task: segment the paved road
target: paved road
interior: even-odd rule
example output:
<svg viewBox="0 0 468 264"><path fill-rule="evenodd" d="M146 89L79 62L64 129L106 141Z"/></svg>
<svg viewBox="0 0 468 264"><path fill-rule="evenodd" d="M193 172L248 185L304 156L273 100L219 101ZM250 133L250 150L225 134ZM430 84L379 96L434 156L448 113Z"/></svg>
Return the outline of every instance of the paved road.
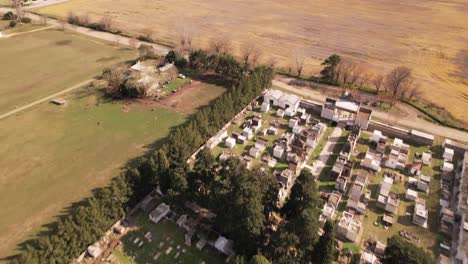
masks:
<svg viewBox="0 0 468 264"><path fill-rule="evenodd" d="M84 27L73 25L68 24L52 18L48 18L47 23L53 26L60 28L64 28L74 32L82 34L107 41L129 46L132 41L135 41L135 46L138 47L143 44L152 46L158 54L165 54L171 49L165 46L147 42L141 41L131 38L110 33L106 32L97 31ZM36 21L41 21L41 16L27 12L27 16ZM10 8L0 8L0 13L5 13L9 11L14 11Z"/></svg>
<svg viewBox="0 0 468 264"><path fill-rule="evenodd" d="M312 168L312 174L317 177L319 176L322 171L325 167L328 160L333 152L334 149L343 131L341 127L335 127L320 154L317 160L315 160L313 165Z"/></svg>
<svg viewBox="0 0 468 264"><path fill-rule="evenodd" d="M45 102L49 101L61 95L89 84L95 79L90 79L68 88L61 91L48 96L35 101L26 105L17 108L13 110L0 115L0 120L1 120L17 113L21 111L23 111L36 105Z"/></svg>
<svg viewBox="0 0 468 264"><path fill-rule="evenodd" d="M377 110L373 110L373 118L377 119L391 125L405 127L427 132L433 134L461 141L468 142L468 133L436 124L430 122L423 119L418 118L414 116L414 112L409 109L405 109L405 111L412 111L413 113L405 117ZM319 91L306 87L293 86L286 83L284 79L275 79L272 84L294 93L300 94L312 101L322 104L324 103L327 96Z"/></svg>

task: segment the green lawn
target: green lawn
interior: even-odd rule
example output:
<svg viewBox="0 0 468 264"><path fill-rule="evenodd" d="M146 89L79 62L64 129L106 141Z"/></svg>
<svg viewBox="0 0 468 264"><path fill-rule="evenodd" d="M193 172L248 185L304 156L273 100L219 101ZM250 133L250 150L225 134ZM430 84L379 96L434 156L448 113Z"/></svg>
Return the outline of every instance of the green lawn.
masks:
<svg viewBox="0 0 468 264"><path fill-rule="evenodd" d="M184 230L180 228L174 223L164 220L156 224L150 222L146 213L139 211L136 217L136 230L132 230L122 238L122 246L113 251L116 258L116 263L141 263L157 263L168 264L177 263L198 264L204 261L211 264L224 263L224 257L215 252L208 244L200 252L195 246L197 240L193 241L192 246L185 245ZM147 231L152 234L151 242L144 238ZM170 247L174 248L167 256L165 253L166 249ZM153 258L159 251L160 255L156 262ZM139 247L140 241L144 241L144 244ZM138 237L138 243L134 242ZM131 256L136 256L133 260ZM175 257L178 252L177 260Z"/></svg>
<svg viewBox="0 0 468 264"><path fill-rule="evenodd" d="M112 44L66 31L51 29L21 35L9 38L0 39L0 57L4 62L0 68L0 114L29 103L82 82L99 74L103 68L138 56L135 50L117 47Z"/></svg>
<svg viewBox="0 0 468 264"><path fill-rule="evenodd" d="M65 208L85 197L89 196L94 188L107 185L110 179L117 174L120 168L128 161L155 147L152 144L168 135L170 129L184 122L185 116L178 112L148 104L125 104L118 102L107 102L98 94L83 88L65 97L68 101L67 105L59 106L45 103L0 121L0 184L0 258L13 253L16 245L38 231L41 225L49 222Z"/></svg>
<svg viewBox="0 0 468 264"><path fill-rule="evenodd" d="M175 90L178 89L184 85L190 80L186 79L175 78L170 84L166 85L166 86L162 91L165 93L170 93Z"/></svg>

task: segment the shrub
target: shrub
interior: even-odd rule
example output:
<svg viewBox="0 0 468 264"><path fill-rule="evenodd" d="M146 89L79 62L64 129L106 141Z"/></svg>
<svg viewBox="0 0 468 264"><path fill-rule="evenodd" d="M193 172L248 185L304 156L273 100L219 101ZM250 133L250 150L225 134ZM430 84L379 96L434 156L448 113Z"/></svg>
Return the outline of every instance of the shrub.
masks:
<svg viewBox="0 0 468 264"><path fill-rule="evenodd" d="M172 63L176 62L176 60L177 60L179 56L176 51L172 50L167 53L165 59L166 57L167 62Z"/></svg>
<svg viewBox="0 0 468 264"><path fill-rule="evenodd" d="M151 43L155 41L150 37L145 36L141 35L137 38L137 39L141 41L150 42L151 42Z"/></svg>
<svg viewBox="0 0 468 264"><path fill-rule="evenodd" d="M32 19L28 17L22 17L20 20L21 23L31 23L32 21Z"/></svg>
<svg viewBox="0 0 468 264"><path fill-rule="evenodd" d="M6 13L5 13L2 18L2 20L16 20L17 18L16 14L11 11L10 11Z"/></svg>
<svg viewBox="0 0 468 264"><path fill-rule="evenodd" d="M9 26L11 28L15 27L17 25L16 21L12 21L14 20L10 21Z"/></svg>
<svg viewBox="0 0 468 264"><path fill-rule="evenodd" d="M175 65L180 68L185 68L188 64L187 58L186 60L183 56L182 58L180 58L175 61Z"/></svg>

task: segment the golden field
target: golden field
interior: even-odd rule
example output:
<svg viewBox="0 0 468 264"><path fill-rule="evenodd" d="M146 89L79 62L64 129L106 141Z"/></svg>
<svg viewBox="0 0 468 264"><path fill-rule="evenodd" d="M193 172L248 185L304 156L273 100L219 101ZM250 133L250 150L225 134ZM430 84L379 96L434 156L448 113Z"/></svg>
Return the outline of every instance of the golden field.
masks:
<svg viewBox="0 0 468 264"><path fill-rule="evenodd" d="M293 59L295 51L300 50L307 54L306 69L308 73L317 72L320 68L320 62L330 54L336 53L368 63L374 70L384 73L394 67L404 65L412 68L422 86L424 98L449 110L455 117L468 123L468 2L464 0L446 0L434 1L426 0L402 1L342 0L338 1L316 0L292 0L288 1L246 0L221 1L217 0L195 0L191 1L177 0L72 0L68 2L39 9L38 12L58 17L64 17L71 11L81 14L88 13L94 20L106 15L113 17L115 27L134 35L139 35L148 27L153 28L155 38L161 41L176 43L177 31L182 27L195 33L194 45L205 46L210 38L224 34L228 34L237 48L245 41L253 41L262 48L264 61L274 58L278 61L278 66L287 67L294 64Z"/></svg>

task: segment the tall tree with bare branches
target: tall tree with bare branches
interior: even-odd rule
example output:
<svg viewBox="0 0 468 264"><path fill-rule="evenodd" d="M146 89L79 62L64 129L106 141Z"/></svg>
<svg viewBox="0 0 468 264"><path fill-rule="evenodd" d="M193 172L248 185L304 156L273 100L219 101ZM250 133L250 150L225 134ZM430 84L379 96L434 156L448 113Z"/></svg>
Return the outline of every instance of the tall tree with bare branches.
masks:
<svg viewBox="0 0 468 264"><path fill-rule="evenodd" d="M297 74L297 77L301 77L301 76L305 62L306 56L304 51L302 50L296 50L294 53L295 62Z"/></svg>
<svg viewBox="0 0 468 264"><path fill-rule="evenodd" d="M414 87L415 81L410 68L403 66L401 66L394 69L389 73L386 76L383 84L386 90L391 93L393 97L400 97L404 96L409 89Z"/></svg>
<svg viewBox="0 0 468 264"><path fill-rule="evenodd" d="M178 42L177 47L178 52L183 55L186 52L190 53L192 51L193 47L193 41L195 34L195 29L193 25L187 22L185 22L179 21L176 25L176 30L178 38Z"/></svg>
<svg viewBox="0 0 468 264"><path fill-rule="evenodd" d="M241 55L244 66L244 70L246 70L250 67L256 65L261 55L261 50L257 47L255 43L251 41L249 41L242 44L241 49Z"/></svg>
<svg viewBox="0 0 468 264"><path fill-rule="evenodd" d="M375 88L376 88L376 91L378 94L383 86L384 76L382 74L378 74L374 76L371 81Z"/></svg>
<svg viewBox="0 0 468 264"><path fill-rule="evenodd" d="M221 34L211 39L209 44L210 48L210 52L217 55L222 54L230 53L232 50L232 42L229 36L225 34Z"/></svg>

